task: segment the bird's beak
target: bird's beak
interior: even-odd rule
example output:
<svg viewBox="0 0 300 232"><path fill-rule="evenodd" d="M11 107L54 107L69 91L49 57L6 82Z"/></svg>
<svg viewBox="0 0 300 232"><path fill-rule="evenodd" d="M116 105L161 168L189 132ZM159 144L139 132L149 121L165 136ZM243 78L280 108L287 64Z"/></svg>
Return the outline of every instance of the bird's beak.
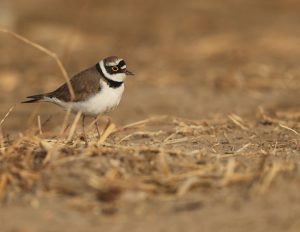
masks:
<svg viewBox="0 0 300 232"><path fill-rule="evenodd" d="M133 75L135 74L130 71L126 69L125 72L126 75Z"/></svg>

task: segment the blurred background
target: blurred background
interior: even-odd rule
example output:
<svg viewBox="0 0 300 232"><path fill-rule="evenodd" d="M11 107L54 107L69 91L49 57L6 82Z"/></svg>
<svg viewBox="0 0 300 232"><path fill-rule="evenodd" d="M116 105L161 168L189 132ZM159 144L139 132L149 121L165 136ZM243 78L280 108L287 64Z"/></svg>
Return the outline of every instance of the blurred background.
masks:
<svg viewBox="0 0 300 232"><path fill-rule="evenodd" d="M213 117L222 117L231 112L248 117L254 117L260 106L274 115L284 111L299 112L300 80L300 49L299 45L300 27L300 2L295 0L275 0L271 1L247 0L210 1L206 0L167 0L161 1L147 0L141 1L135 0L111 1L93 0L0 0L0 27L16 32L56 53L62 61L70 76L94 64L104 57L111 55L116 55L124 58L130 70L137 74L126 82L126 90L120 106L112 115L114 121L120 125L143 119L149 116L165 114L196 119L203 119ZM23 105L19 104L26 96L51 91L65 81L54 60L37 50L4 33L0 33L0 113L1 119L12 105L16 106L5 123L5 131L19 131L27 128L29 119L33 112L41 115L43 121L52 116L48 126L60 124L65 113L62 109L50 104Z"/></svg>

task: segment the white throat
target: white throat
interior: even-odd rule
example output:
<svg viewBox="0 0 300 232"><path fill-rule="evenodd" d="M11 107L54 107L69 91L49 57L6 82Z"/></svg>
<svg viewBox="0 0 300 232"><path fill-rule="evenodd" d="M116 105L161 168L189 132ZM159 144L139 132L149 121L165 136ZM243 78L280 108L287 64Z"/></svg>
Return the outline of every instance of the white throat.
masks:
<svg viewBox="0 0 300 232"><path fill-rule="evenodd" d="M105 77L111 80L118 82L123 82L125 80L126 76L126 74L122 73L111 74L107 72L106 68L105 68L103 60L102 59L99 63L99 65L101 69L101 70Z"/></svg>

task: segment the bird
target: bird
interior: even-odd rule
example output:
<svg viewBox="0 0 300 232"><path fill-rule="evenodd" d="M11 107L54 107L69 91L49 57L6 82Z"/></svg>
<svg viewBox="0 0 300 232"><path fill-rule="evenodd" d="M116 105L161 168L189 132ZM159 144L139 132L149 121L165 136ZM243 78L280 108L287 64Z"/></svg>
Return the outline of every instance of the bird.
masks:
<svg viewBox="0 0 300 232"><path fill-rule="evenodd" d="M99 115L107 113L116 108L120 103L124 90L124 82L127 76L135 75L130 71L128 70L124 59L114 56L110 56L101 60L94 65L74 75L70 80L71 85L75 96L73 98L70 92L67 83L65 83L53 91L47 93L28 96L26 100L21 103L29 103L46 102L53 103L67 110L71 110L71 112L76 113L80 112L82 116L82 127L85 140L86 138L84 126L85 117L90 116L95 118ZM96 126L99 137L100 135L96 119Z"/></svg>

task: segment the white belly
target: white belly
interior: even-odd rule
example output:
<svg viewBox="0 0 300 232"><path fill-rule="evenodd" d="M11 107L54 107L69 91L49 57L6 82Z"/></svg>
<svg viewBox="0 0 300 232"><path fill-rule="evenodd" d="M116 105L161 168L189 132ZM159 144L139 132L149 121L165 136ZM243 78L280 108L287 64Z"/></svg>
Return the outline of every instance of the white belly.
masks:
<svg viewBox="0 0 300 232"><path fill-rule="evenodd" d="M105 84L104 84L99 93L91 97L85 101L77 102L69 102L71 103L62 102L57 99L51 99L51 102L55 103L67 109L70 108L74 112L82 112L82 114L86 115L95 116L97 115L106 113L114 109L120 102L124 89L124 85L121 86L117 88L110 88Z"/></svg>

